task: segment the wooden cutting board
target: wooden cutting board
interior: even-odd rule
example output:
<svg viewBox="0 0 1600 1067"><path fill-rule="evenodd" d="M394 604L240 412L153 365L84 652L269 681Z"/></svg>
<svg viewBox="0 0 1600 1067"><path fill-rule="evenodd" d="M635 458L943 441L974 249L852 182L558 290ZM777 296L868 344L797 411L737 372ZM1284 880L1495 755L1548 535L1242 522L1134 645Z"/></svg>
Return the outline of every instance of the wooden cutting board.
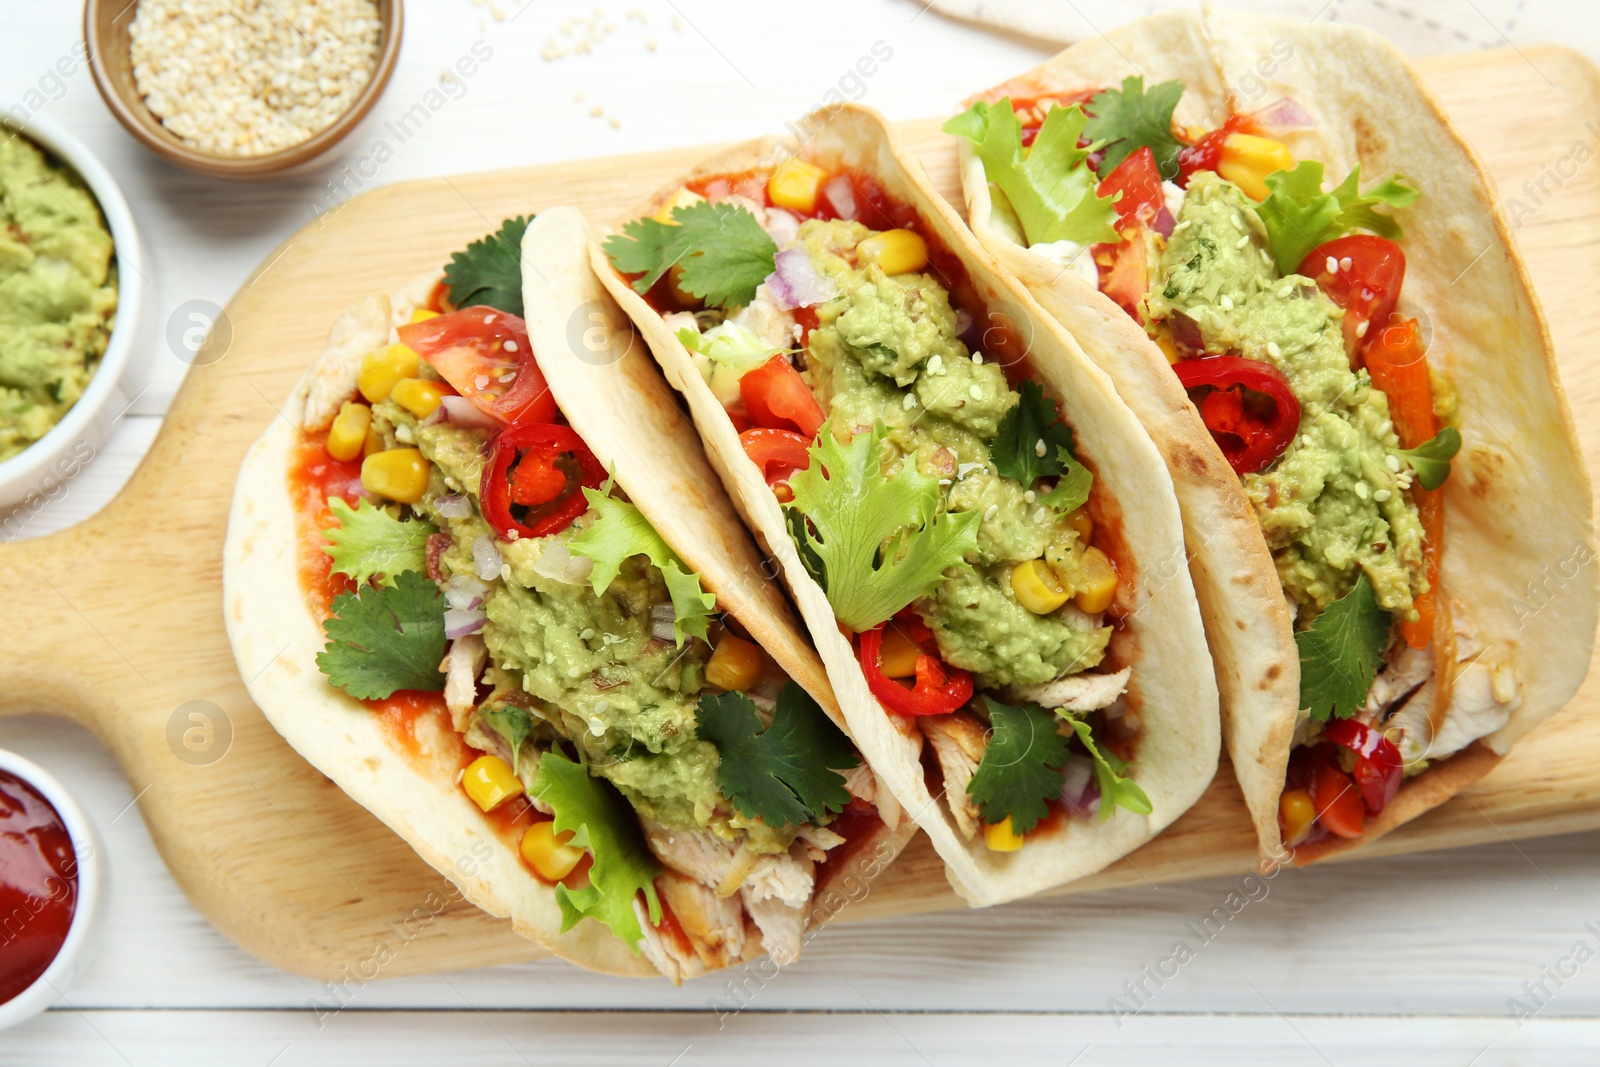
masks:
<svg viewBox="0 0 1600 1067"><path fill-rule="evenodd" d="M395 948L384 974L410 974L537 958L544 952L459 897L396 836L291 751L251 703L240 677L266 664L235 664L223 629L220 550L239 461L324 341L338 312L361 295L390 292L511 215L570 202L599 220L611 218L712 149L697 149L406 183L364 194L297 233L252 276L227 308L233 338L219 360L191 370L150 453L120 496L82 525L40 540L0 546L0 581L16 614L0 647L0 714L42 712L73 717L97 733L113 751L133 787L152 836L177 881L206 918L247 950L285 969L329 979L371 957L380 944ZM1600 113L1600 73L1576 52L1542 48L1428 59L1422 70L1500 181L1553 329L1590 469L1600 469L1600 314L1593 290L1600 268L1600 127L1583 124ZM1472 791L1376 843L1365 855L1389 854L1600 827L1600 672L1594 672L1571 706L1530 736ZM1117 865L1062 893L1242 872L1254 862L1253 834L1227 763L1203 800L1160 838ZM930 848L920 837L867 898L844 913L848 920L959 907ZM946 196L959 203L954 148L930 120L904 127Z"/></svg>

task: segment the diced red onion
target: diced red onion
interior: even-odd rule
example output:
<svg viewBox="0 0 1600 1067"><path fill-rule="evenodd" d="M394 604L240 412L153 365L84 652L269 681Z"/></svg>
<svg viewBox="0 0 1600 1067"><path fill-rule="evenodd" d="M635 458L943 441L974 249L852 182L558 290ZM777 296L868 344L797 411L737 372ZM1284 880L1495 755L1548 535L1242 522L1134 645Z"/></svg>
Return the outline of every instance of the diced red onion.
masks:
<svg viewBox="0 0 1600 1067"><path fill-rule="evenodd" d="M503 559L493 539L486 534L477 538L473 545L474 571L478 578L489 581L500 577L503 564Z"/></svg>
<svg viewBox="0 0 1600 1067"><path fill-rule="evenodd" d="M465 397L450 395L442 398L440 406L434 414L444 413L439 419L464 428L496 428L502 425L501 421L481 411Z"/></svg>
<svg viewBox="0 0 1600 1067"><path fill-rule="evenodd" d="M1252 114L1251 118L1261 126L1271 132L1287 132L1313 129L1318 126L1316 119L1293 98L1285 97Z"/></svg>
<svg viewBox="0 0 1600 1067"><path fill-rule="evenodd" d="M444 594L450 608L460 610L468 610L476 608L481 604L488 589L484 582L470 575L454 575L445 583Z"/></svg>
<svg viewBox="0 0 1600 1067"><path fill-rule="evenodd" d="M957 308L955 314L955 326L957 337L973 351L981 351L982 333L973 316L963 308Z"/></svg>
<svg viewBox="0 0 1600 1067"><path fill-rule="evenodd" d="M572 554L565 542L552 540L546 545L533 567L536 573L565 584L580 585L587 581L593 568L592 558Z"/></svg>
<svg viewBox="0 0 1600 1067"><path fill-rule="evenodd" d="M859 209L855 191L846 175L840 174L826 182L821 189L821 196L827 205L838 218L854 221L857 217Z"/></svg>
<svg viewBox="0 0 1600 1067"><path fill-rule="evenodd" d="M443 496L437 499L434 507L442 517L453 519L467 518L471 512L471 503L465 494L456 493Z"/></svg>
<svg viewBox="0 0 1600 1067"><path fill-rule="evenodd" d="M833 282L817 270L808 253L801 247L793 247L777 253L775 260L775 271L767 277L766 284L776 306L784 310L813 306L826 302L838 292Z"/></svg>
<svg viewBox="0 0 1600 1067"><path fill-rule="evenodd" d="M670 604L658 604L653 606L650 613L652 637L662 641L675 641L674 625L676 617L674 606Z"/></svg>
<svg viewBox="0 0 1600 1067"><path fill-rule="evenodd" d="M478 632L483 629L486 619L483 611L479 609L464 609L450 608L444 614L445 634L448 639L454 640Z"/></svg>
<svg viewBox="0 0 1600 1067"><path fill-rule="evenodd" d="M787 249L797 238L800 221L795 215L785 209L768 207L765 211L764 229L780 249Z"/></svg>
<svg viewBox="0 0 1600 1067"><path fill-rule="evenodd" d="M1163 205L1158 210L1151 224L1153 230L1164 237L1170 237L1175 229L1176 221L1167 207Z"/></svg>
<svg viewBox="0 0 1600 1067"><path fill-rule="evenodd" d="M1094 763L1089 757L1075 753L1068 757L1063 769L1063 779L1059 794L1063 803L1075 812L1086 813L1091 793L1097 801L1099 792L1093 773Z"/></svg>

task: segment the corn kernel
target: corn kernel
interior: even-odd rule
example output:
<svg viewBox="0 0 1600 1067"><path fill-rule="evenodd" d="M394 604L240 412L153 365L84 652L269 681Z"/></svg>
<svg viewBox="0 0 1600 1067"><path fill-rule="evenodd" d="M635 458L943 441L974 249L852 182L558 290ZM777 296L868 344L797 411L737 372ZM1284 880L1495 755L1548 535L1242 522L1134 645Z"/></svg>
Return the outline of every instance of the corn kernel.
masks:
<svg viewBox="0 0 1600 1067"><path fill-rule="evenodd" d="M767 187L768 197L775 206L805 213L814 212L819 190L827 175L823 169L803 160L791 158L778 166L768 179Z"/></svg>
<svg viewBox="0 0 1600 1067"><path fill-rule="evenodd" d="M1030 612L1040 615L1049 614L1064 604L1070 595L1052 568L1043 559L1034 559L1013 566L1010 577L1010 584L1018 602Z"/></svg>
<svg viewBox="0 0 1600 1067"><path fill-rule="evenodd" d="M916 662L921 650L891 621L884 630L879 657L880 673L886 677L895 678L911 677L915 674Z"/></svg>
<svg viewBox="0 0 1600 1067"><path fill-rule="evenodd" d="M1157 345L1168 360L1170 364L1175 364L1180 361L1181 357L1170 334L1163 331L1153 338Z"/></svg>
<svg viewBox="0 0 1600 1067"><path fill-rule="evenodd" d="M362 447L361 453L363 457L372 455L385 450L385 442L375 425L369 424Z"/></svg>
<svg viewBox="0 0 1600 1067"><path fill-rule="evenodd" d="M1276 140L1243 133L1232 133L1225 138L1217 170L1219 175L1237 185L1247 195L1257 201L1265 200L1270 192L1264 180L1267 176L1294 167L1294 160L1286 145Z"/></svg>
<svg viewBox="0 0 1600 1067"><path fill-rule="evenodd" d="M471 762L464 771L462 784L469 797L485 812L492 811L506 801L524 792L524 787L510 766L505 761L494 755L483 755Z"/></svg>
<svg viewBox="0 0 1600 1067"><path fill-rule="evenodd" d="M519 849L522 857L541 877L550 882L557 882L571 873L583 857L585 850L569 845L574 833L569 830L557 834L552 821L544 820L532 824L522 836Z"/></svg>
<svg viewBox="0 0 1600 1067"><path fill-rule="evenodd" d="M704 197L686 188L680 188L653 216L655 220L668 225L677 225L676 221L672 217L672 212L677 208L690 206L703 201Z"/></svg>
<svg viewBox="0 0 1600 1067"><path fill-rule="evenodd" d="M420 500L428 485L430 466L419 450L412 448L398 448L378 452L364 458L361 469L361 484L367 491L401 503L413 504Z"/></svg>
<svg viewBox="0 0 1600 1067"><path fill-rule="evenodd" d="M714 650L706 664L705 679L709 684L722 689L743 691L753 687L760 679L763 666L762 654L759 648L751 642L730 634L723 637Z"/></svg>
<svg viewBox="0 0 1600 1067"><path fill-rule="evenodd" d="M1107 554L1097 547L1091 546L1085 550L1080 562L1082 576L1076 592L1075 603L1078 608L1088 614L1096 614L1109 608L1115 596L1118 578L1114 563Z"/></svg>
<svg viewBox="0 0 1600 1067"><path fill-rule="evenodd" d="M358 389L369 403L378 403L388 398L395 384L403 379L416 377L420 364L420 356L406 345L396 343L374 351L364 356L358 378Z"/></svg>
<svg viewBox="0 0 1600 1067"><path fill-rule="evenodd" d="M1025 842L1025 837L1013 832L1012 819L1009 815L1001 822L984 826L985 843L991 851L1002 852L1011 852L1019 850Z"/></svg>
<svg viewBox="0 0 1600 1067"><path fill-rule="evenodd" d="M391 391L391 398L402 407L419 418L425 418L432 414L439 407L444 396L454 394L452 390L442 382L415 378L405 378L395 383Z"/></svg>
<svg viewBox="0 0 1600 1067"><path fill-rule="evenodd" d="M928 264L928 248L926 242L920 234L910 230L898 229L875 234L857 244L857 261L863 265L877 264L887 275L898 275L922 270Z"/></svg>
<svg viewBox="0 0 1600 1067"><path fill-rule="evenodd" d="M416 308L411 313L409 320L410 324L415 324L427 321L439 317L439 312L423 308Z"/></svg>
<svg viewBox="0 0 1600 1067"><path fill-rule="evenodd" d="M1094 528L1093 518L1089 513L1087 505L1082 505L1067 515L1065 521L1077 534L1081 545L1087 546L1091 541Z"/></svg>
<svg viewBox="0 0 1600 1067"><path fill-rule="evenodd" d="M371 408L359 402L345 402L334 419L330 428L327 444L328 453L336 460L345 461L353 460L361 455L371 426Z"/></svg>
<svg viewBox="0 0 1600 1067"><path fill-rule="evenodd" d="M1303 841L1310 831L1315 821L1317 813L1314 801L1307 790L1287 790L1281 795L1279 818L1285 844L1292 847Z"/></svg>

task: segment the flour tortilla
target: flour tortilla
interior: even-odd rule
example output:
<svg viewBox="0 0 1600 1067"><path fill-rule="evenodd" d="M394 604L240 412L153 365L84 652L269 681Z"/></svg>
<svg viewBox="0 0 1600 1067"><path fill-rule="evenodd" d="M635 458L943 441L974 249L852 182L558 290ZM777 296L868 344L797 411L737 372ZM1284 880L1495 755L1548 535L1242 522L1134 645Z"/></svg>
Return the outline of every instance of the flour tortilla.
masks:
<svg viewBox="0 0 1600 1067"><path fill-rule="evenodd" d="M424 736L416 759L397 751L382 723L363 704L330 685L314 662L326 639L299 585L297 522L286 474L313 374L308 369L283 411L246 455L235 492L224 556L225 619L236 659L247 674L271 663L246 685L267 718L301 755L400 835L475 904L496 917L509 917L516 932L589 969L622 976L655 977L658 971L597 921L583 921L563 934L555 891L527 873L513 842L499 836L457 785L458 743L453 731ZM541 214L528 228L523 250L529 339L559 407L617 482L725 609L835 721L844 724L827 677L716 480L692 431L634 333L587 269L587 230L570 208ZM916 829L888 803L879 812L894 823L855 855L876 857L869 874L887 866ZM760 938L752 930L746 955L759 954Z"/></svg>
<svg viewBox="0 0 1600 1067"><path fill-rule="evenodd" d="M826 666L852 734L878 775L928 834L956 891L972 905L987 905L1043 891L1103 868L1153 837L1195 802L1214 775L1220 746L1216 688L1184 554L1179 514L1161 458L1109 381L1015 281L1005 278L936 193L913 155L900 146L880 115L849 104L802 120L811 134L803 144L771 139L756 140L708 160L683 179L769 169L794 152L830 170L851 169L874 177L889 195L915 208L933 237L964 265L979 304L1032 340L1029 358L1036 378L1073 426L1080 455L1095 471L1097 523L1120 524L1124 544L1112 553L1122 576L1117 605L1127 614L1107 657L1113 668L1132 665L1128 712L1142 717L1133 775L1153 802L1148 817L1118 809L1108 821L1069 819L1061 832L1038 835L1016 853L998 853L961 836L944 801L929 794L919 758L921 735L907 719L886 713L871 695L857 661L824 594L801 564L773 494L738 442L738 433L671 329L611 267L597 241L592 250L595 271L642 332L671 383L685 395L710 457L743 515L768 551L776 557ZM625 218L654 214L682 182L660 191Z"/></svg>
<svg viewBox="0 0 1600 1067"><path fill-rule="evenodd" d="M1227 115L1230 92L1241 109L1255 110L1292 97L1316 119L1316 128L1283 136L1297 159L1321 159L1333 181L1359 163L1368 182L1397 171L1411 178L1423 196L1402 215L1408 266L1403 308L1432 326L1431 358L1459 390L1463 449L1447 487L1442 588L1465 608L1490 650L1515 665L1523 700L1503 728L1405 783L1398 798L1354 841L1331 839L1295 851L1301 864L1376 838L1442 802L1486 773L1515 740L1561 707L1582 683L1592 651L1598 601L1592 567L1563 577L1557 610L1535 610L1528 590L1560 565L1593 559L1592 497L1542 314L1486 171L1396 49L1368 30L1208 9L1157 15L1069 48L1033 71L980 95L984 100L1113 86L1137 72L1150 84L1176 78L1187 84L1175 121L1213 128ZM963 140L962 177L970 224L981 241L1080 342L1137 413L1167 459L1184 513L1195 581L1219 674L1225 739L1265 857L1282 854L1277 812L1299 699L1298 654L1271 558L1236 480L1158 349L1131 318L1091 286L1024 249L1012 224L995 213L981 163Z"/></svg>

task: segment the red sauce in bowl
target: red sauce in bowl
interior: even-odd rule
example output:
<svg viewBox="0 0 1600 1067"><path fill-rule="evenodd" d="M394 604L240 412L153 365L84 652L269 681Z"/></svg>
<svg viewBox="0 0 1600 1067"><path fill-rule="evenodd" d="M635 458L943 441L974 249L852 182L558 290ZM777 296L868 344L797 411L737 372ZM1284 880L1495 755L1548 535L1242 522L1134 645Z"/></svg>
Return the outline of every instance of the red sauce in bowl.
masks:
<svg viewBox="0 0 1600 1067"><path fill-rule="evenodd" d="M5 771L0 771L0 1004L10 1000L31 986L44 973L65 942L76 908L78 888L77 861L72 841L57 810L30 784Z"/></svg>

